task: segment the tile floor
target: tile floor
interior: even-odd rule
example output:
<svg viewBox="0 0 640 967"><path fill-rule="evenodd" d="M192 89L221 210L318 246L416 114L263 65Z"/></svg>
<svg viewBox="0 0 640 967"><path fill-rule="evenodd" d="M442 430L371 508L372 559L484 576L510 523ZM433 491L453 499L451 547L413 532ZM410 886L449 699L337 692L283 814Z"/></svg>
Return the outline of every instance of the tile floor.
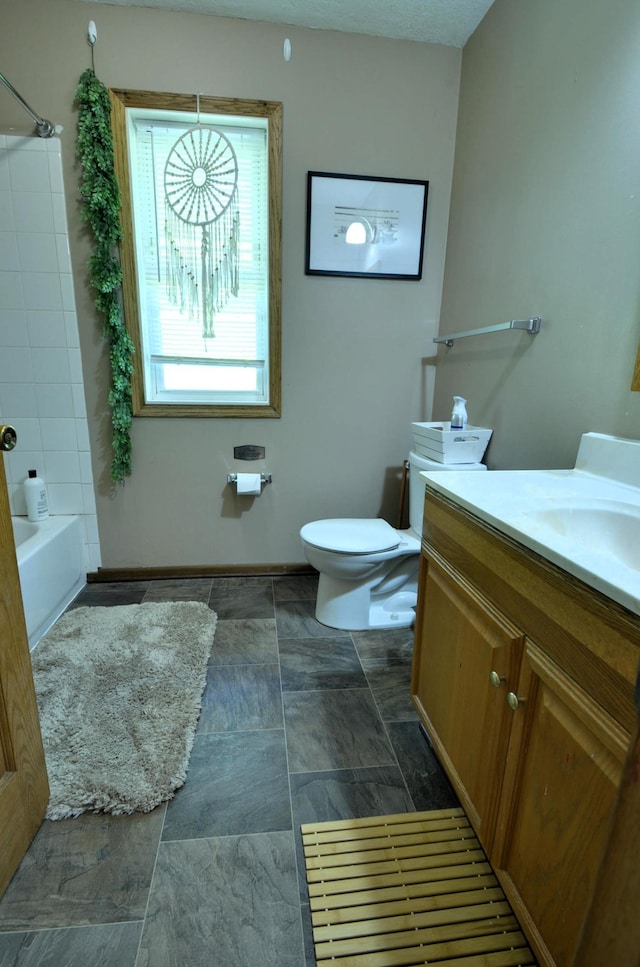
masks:
<svg viewBox="0 0 640 967"><path fill-rule="evenodd" d="M310 967L315 964L299 830L300 823L444 807L458 802L421 733L409 696L412 630L345 633L321 626L314 618L315 577L295 576L136 582L87 585L72 606L107 606L166 600L205 600L219 615L203 704L186 783L173 799L149 813L123 817L88 814L66 821L45 821L0 903L0 967Z"/></svg>

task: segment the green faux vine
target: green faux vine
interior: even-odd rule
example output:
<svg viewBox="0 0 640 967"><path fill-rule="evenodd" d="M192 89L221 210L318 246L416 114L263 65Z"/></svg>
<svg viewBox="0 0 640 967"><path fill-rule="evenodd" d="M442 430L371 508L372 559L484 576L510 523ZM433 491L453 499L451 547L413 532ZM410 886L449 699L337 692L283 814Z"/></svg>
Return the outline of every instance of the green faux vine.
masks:
<svg viewBox="0 0 640 967"><path fill-rule="evenodd" d="M111 385L108 399L111 410L113 439L112 480L121 483L131 472L131 454L132 392L131 387L133 344L124 323L121 305L122 272L118 256L118 242L123 238L119 214L121 206L120 192L114 169L113 138L110 122L111 106L107 88L97 78L91 68L81 75L76 93L79 111L76 153L82 165L83 173L80 189L82 200L82 218L90 224L94 238L94 250L89 260L90 282L96 291L95 304L104 317L104 331L109 343L111 370Z"/></svg>

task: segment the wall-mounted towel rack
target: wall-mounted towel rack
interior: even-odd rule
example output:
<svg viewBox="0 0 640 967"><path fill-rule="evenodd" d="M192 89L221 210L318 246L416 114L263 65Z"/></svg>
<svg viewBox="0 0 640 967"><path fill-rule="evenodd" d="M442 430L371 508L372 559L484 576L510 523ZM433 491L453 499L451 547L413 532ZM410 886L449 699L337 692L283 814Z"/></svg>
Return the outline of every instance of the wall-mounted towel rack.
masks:
<svg viewBox="0 0 640 967"><path fill-rule="evenodd" d="M513 320L495 325L457 333L446 336L438 337L434 337L433 341L436 343L443 343L449 347L454 346L454 341L461 338L512 329L527 331L531 335L537 334L540 330L542 321L540 317L535 317L527 320Z"/></svg>

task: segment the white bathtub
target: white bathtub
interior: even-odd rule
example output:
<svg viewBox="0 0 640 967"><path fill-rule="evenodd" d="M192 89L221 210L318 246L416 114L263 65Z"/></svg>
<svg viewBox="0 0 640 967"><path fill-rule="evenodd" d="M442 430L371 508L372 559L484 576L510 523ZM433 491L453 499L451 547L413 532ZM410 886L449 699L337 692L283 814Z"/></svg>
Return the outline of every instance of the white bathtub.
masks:
<svg viewBox="0 0 640 967"><path fill-rule="evenodd" d="M52 516L44 521L33 523L22 517L12 518L23 603L30 649L34 648L38 641L49 629L86 583L86 575L83 568L83 542L80 518L76 516Z"/></svg>

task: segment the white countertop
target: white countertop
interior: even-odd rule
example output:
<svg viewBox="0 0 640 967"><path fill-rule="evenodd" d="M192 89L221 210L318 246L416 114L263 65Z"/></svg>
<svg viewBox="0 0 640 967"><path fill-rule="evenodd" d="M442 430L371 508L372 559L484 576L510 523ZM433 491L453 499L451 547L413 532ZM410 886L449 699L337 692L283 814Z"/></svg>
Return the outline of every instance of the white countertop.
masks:
<svg viewBox="0 0 640 967"><path fill-rule="evenodd" d="M640 487L630 482L636 480L636 471L625 466L616 480L602 474L602 462L586 460L591 446L600 447L599 441L591 439L583 454L582 444L574 470L552 470L492 471L482 474L463 471L421 472L421 476L429 487L603 593L636 614L640 615ZM617 441L622 443L633 442L635 449L630 450L633 464L640 456L640 445L634 441ZM595 434L585 436L609 441L618 439ZM606 460L608 472L616 461ZM586 465L601 472L588 472Z"/></svg>

